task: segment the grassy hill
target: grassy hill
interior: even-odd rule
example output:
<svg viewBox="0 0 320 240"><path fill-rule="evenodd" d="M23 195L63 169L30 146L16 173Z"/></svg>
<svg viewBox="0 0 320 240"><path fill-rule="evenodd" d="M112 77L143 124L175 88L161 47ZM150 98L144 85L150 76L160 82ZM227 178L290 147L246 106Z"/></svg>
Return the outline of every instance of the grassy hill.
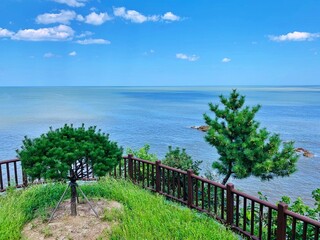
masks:
<svg viewBox="0 0 320 240"><path fill-rule="evenodd" d="M104 239L209 239L237 239L232 232L225 229L224 227L205 215L194 212L189 209L165 200L165 198L158 196L140 188L126 181L107 178L95 183L82 185L81 188L86 193L89 198L101 198L118 201L125 207L122 216L118 214L107 216L108 220L114 219L120 223L115 224L111 231L101 238ZM53 208L58 201L66 186L65 184L47 184L49 185L33 186L21 191L9 190L7 194L0 197L0 239L20 239L23 226L28 222L36 217L40 217L44 220L48 218Z"/></svg>

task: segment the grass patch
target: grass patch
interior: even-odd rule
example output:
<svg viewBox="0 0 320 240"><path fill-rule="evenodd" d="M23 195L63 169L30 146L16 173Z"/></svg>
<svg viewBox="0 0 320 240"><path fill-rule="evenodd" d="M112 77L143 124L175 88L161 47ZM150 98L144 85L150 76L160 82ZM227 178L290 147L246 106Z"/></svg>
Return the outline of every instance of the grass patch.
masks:
<svg viewBox="0 0 320 240"><path fill-rule="evenodd" d="M120 209L112 208L114 209L107 210L106 209L102 218L105 221L111 222L113 221L118 222L122 222L123 218L123 213Z"/></svg>
<svg viewBox="0 0 320 240"><path fill-rule="evenodd" d="M89 198L103 198L118 201L124 205L123 213L116 210L106 211L103 218L108 221L115 221L119 223L114 225L111 233L107 231L101 239L163 239L237 239L232 232L229 231L212 219L202 214L197 213L179 205L165 200L162 196L157 196L126 181L107 178L96 183L80 186ZM62 184L52 184L44 186L34 186L22 191L10 191L7 195L0 197L0 239L20 239L23 226L32 219L39 216L45 221L53 207L58 201L66 186Z"/></svg>
<svg viewBox="0 0 320 240"><path fill-rule="evenodd" d="M4 195L0 197L0 239L12 240L21 239L21 231L25 223L26 223L36 217L40 216L43 220L47 219L49 213L48 208L52 207L57 203L65 188L65 185L59 184L54 185L40 186L34 186L30 187L26 190L15 190L11 189Z"/></svg>

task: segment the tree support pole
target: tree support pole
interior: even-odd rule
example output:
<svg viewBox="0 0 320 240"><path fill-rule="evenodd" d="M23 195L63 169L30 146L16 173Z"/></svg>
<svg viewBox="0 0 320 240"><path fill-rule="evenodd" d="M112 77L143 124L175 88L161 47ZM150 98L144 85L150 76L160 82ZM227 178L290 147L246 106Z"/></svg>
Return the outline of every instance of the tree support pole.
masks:
<svg viewBox="0 0 320 240"><path fill-rule="evenodd" d="M99 218L98 214L95 210L90 202L87 197L82 190L78 185L77 183L71 183L71 181L66 188L59 201L51 215L48 221L49 224L52 220L54 216L54 215L59 207L61 203L64 198L69 187L70 187L74 184L75 188L78 188L80 191L82 195L85 199L94 213L95 213L96 217ZM71 211L73 206L71 204ZM76 200L75 202L74 201L76 207ZM78 197L76 193L77 199ZM72 191L72 189L71 187L71 191ZM73 214L72 216L74 216Z"/></svg>
<svg viewBox="0 0 320 240"><path fill-rule="evenodd" d="M50 222L53 218L54 215L61 203L70 185L70 183L69 183L63 194L60 199L56 207L52 213L49 220L48 221L49 224Z"/></svg>
<svg viewBox="0 0 320 240"><path fill-rule="evenodd" d="M93 211L95 214L97 218L99 218L98 214L94 209L93 207L84 193L81 188L77 185L78 188L83 196L86 200L90 207Z"/></svg>

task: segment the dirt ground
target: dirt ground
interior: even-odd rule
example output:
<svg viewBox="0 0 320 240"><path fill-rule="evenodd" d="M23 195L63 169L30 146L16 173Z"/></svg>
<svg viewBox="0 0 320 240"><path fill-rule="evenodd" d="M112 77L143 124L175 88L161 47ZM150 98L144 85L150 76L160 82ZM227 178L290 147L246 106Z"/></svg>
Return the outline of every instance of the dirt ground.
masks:
<svg viewBox="0 0 320 240"><path fill-rule="evenodd" d="M91 209L87 202L77 204L77 217L70 217L70 200L68 200L61 203L61 204L50 223L46 222L39 218L35 219L26 225L22 231L23 239L34 240L78 240L82 239L89 240L93 240L97 239L106 231L110 232L112 225L117 223L108 221L102 219L105 212L109 212L113 209L123 210L123 207L120 203L113 201L100 200L96 201L90 201L99 216L98 219ZM106 240L106 237L102 238Z"/></svg>

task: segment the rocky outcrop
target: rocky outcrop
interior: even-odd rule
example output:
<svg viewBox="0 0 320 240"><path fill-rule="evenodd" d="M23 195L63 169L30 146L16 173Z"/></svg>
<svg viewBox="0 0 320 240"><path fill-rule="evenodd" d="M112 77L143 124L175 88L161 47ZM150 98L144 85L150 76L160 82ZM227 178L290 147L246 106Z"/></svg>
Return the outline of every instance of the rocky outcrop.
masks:
<svg viewBox="0 0 320 240"><path fill-rule="evenodd" d="M191 128L204 132L207 132L209 130L209 126L204 125L202 126L192 126Z"/></svg>
<svg viewBox="0 0 320 240"><path fill-rule="evenodd" d="M296 148L295 151L299 153L303 153L301 154L305 157L311 158L314 157L314 154L303 148Z"/></svg>

